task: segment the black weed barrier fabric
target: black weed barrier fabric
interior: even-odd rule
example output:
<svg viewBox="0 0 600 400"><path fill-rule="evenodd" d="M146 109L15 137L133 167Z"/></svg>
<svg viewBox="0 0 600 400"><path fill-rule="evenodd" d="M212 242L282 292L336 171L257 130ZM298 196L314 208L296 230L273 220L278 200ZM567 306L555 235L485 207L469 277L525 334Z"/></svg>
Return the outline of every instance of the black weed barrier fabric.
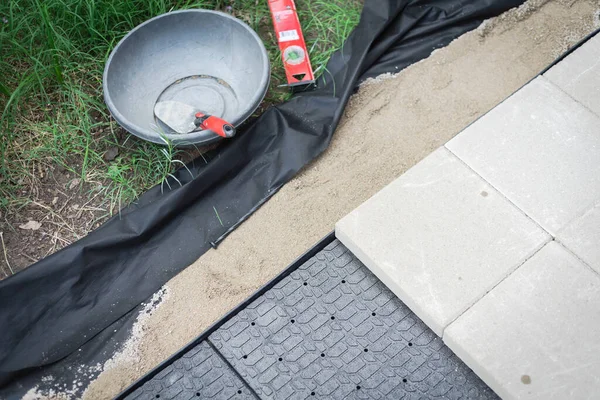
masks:
<svg viewBox="0 0 600 400"><path fill-rule="evenodd" d="M223 145L207 164L201 159L175 174L181 185L173 181L151 189L134 204L83 239L7 279L0 283L0 384L9 398L22 391L28 376L43 376L43 372L63 363L104 359L112 354L102 343L114 343L114 336L123 332L121 327L129 325L138 307L171 278L194 261L213 245L217 244L307 164L327 148L347 102L360 80L387 72L397 72L409 65L426 57L435 49L444 46L463 33L473 29L484 20L520 4L524 0L367 0L359 24L340 50L334 54L315 90L298 94L286 103L270 108L236 138Z"/></svg>

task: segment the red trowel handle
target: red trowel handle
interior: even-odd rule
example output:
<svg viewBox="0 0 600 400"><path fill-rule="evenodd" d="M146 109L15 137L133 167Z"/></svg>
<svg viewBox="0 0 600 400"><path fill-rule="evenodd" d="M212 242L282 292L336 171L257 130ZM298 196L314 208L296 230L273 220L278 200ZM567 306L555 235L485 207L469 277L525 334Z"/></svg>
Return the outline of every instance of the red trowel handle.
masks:
<svg viewBox="0 0 600 400"><path fill-rule="evenodd" d="M227 138L233 137L236 133L235 128L231 124L220 118L210 115L204 114L200 112L195 114L196 120L194 121L195 125L205 130L210 130L214 132L220 136Z"/></svg>

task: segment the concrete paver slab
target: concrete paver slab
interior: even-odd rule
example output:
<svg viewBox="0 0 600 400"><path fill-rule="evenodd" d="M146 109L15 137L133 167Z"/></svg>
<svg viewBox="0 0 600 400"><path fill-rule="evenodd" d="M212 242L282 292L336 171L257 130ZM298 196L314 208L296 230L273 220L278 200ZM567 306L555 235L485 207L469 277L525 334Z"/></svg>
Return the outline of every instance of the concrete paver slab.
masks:
<svg viewBox="0 0 600 400"><path fill-rule="evenodd" d="M599 273L600 273L600 202L582 216L578 218L559 232L556 238L570 250Z"/></svg>
<svg viewBox="0 0 600 400"><path fill-rule="evenodd" d="M437 334L441 335L444 328L551 238L544 231L447 150L440 148L336 224L336 236Z"/></svg>
<svg viewBox="0 0 600 400"><path fill-rule="evenodd" d="M538 77L446 144L448 148L528 215L553 235L562 227L591 207L600 196L600 118L576 102L544 78Z"/></svg>
<svg viewBox="0 0 600 400"><path fill-rule="evenodd" d="M464 361L498 394L504 399L573 399L596 398L600 390L600 311L600 277L556 242L551 242L542 249L449 326L445 331L443 339L452 350Z"/></svg>
<svg viewBox="0 0 600 400"><path fill-rule="evenodd" d="M600 115L600 35L597 34L555 66L548 71L544 76L578 101L587 107L598 115Z"/></svg>

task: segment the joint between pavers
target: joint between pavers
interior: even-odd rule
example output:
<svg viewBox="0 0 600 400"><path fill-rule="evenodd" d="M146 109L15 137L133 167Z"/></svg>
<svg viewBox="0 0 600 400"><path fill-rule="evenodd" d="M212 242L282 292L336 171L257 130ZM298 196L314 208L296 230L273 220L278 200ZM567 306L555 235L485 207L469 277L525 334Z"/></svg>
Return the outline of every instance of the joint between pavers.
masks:
<svg viewBox="0 0 600 400"><path fill-rule="evenodd" d="M559 238L555 238L554 241L555 241L564 249L570 254L576 258L576 259L593 272L597 275L600 276L600 272L595 270L595 269L568 247L567 244L562 242Z"/></svg>
<svg viewBox="0 0 600 400"><path fill-rule="evenodd" d="M442 329L442 334L439 336L444 339L446 329L450 326L475 305L479 302L493 290L499 285L503 282L522 266L544 248L548 244L556 239L549 234L549 237L536 248L532 252L529 256L525 257L523 261L510 270L508 274L502 278L499 282L494 285L481 296L474 301L473 303L457 316L453 319L445 326Z"/></svg>
<svg viewBox="0 0 600 400"><path fill-rule="evenodd" d="M557 239L560 234L562 232L573 223L583 217L589 212L593 210L595 207L600 206L600 199L596 199L587 206L583 208L581 212L575 215L571 220L564 224L561 228L557 230L555 237ZM563 246L565 246L564 243Z"/></svg>
<svg viewBox="0 0 600 400"><path fill-rule="evenodd" d="M590 112L595 116L600 118L600 114L597 113L584 104L582 103L570 94L564 90L564 89L553 82L548 78L544 75L539 76L542 78L552 86L567 96L581 107Z"/></svg>
<svg viewBox="0 0 600 400"><path fill-rule="evenodd" d="M209 337L204 340L208 345L214 352L217 356L223 362L226 367L230 369L235 376L244 384L249 391L254 397L256 400L261 398L251 385L229 361L221 352L212 342Z"/></svg>
<svg viewBox="0 0 600 400"><path fill-rule="evenodd" d="M463 160L449 148L446 146L447 142L443 147L461 162L465 166L486 183L491 187L503 198L512 205L519 211L528 219L553 239L555 239L555 236L549 232L530 216L521 208L518 206L505 195L495 186L487 180L475 170L471 167Z"/></svg>

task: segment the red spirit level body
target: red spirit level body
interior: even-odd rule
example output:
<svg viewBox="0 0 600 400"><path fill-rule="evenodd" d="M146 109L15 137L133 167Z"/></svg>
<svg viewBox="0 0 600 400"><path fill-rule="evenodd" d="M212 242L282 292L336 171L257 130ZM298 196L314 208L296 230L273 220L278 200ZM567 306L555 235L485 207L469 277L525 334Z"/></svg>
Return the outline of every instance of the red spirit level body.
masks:
<svg viewBox="0 0 600 400"><path fill-rule="evenodd" d="M288 86L308 85L315 83L314 74L310 62L308 53L297 14L295 5L293 0L268 0L276 35L281 52L287 79Z"/></svg>

